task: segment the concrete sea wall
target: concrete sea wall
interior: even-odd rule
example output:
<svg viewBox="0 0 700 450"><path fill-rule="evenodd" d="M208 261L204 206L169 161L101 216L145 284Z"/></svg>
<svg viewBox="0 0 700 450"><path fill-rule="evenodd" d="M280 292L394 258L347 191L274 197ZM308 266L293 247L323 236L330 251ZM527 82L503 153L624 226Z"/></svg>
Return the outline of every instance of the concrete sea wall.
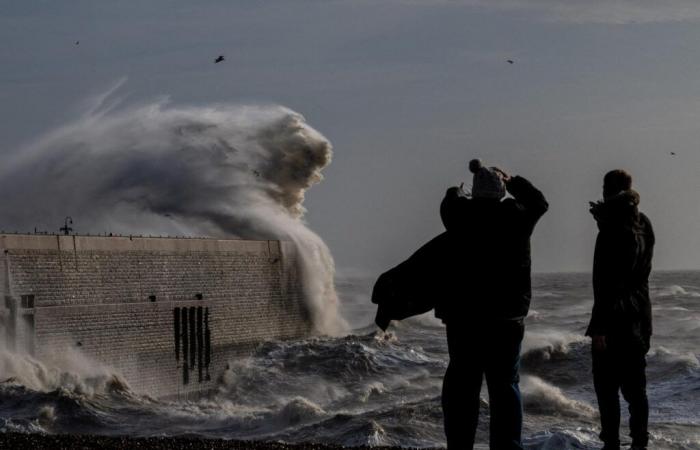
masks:
<svg viewBox="0 0 700 450"><path fill-rule="evenodd" d="M156 396L176 396L181 398L213 388L231 359L244 354L262 341L302 337L311 331L311 323L305 305L296 254L293 245L287 242L173 238L108 237L0 234L0 287L4 301L0 306L0 318L6 330L0 332L8 347L18 352L27 352L48 361L66 349L75 349L92 359L110 366L120 372L135 391Z"/></svg>

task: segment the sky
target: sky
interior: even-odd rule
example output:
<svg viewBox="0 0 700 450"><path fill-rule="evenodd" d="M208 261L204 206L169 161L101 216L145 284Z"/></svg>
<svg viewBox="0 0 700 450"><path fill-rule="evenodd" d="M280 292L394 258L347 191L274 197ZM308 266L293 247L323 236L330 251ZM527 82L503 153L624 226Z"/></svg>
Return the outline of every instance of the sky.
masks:
<svg viewBox="0 0 700 450"><path fill-rule="evenodd" d="M176 105L247 104L282 105L300 113L334 144L333 163L324 170L325 179L306 193L307 222L329 245L340 273L378 274L405 259L422 244L443 230L437 209L447 187L472 180L466 165L473 156L529 179L546 194L551 206L533 234L533 269L542 272L590 270L596 227L588 212L588 202L601 197L602 177L611 168L629 169L641 197L641 208L652 220L657 236L656 269L700 269L700 126L700 4L695 0L443 0L282 0L105 2L99 1L0 1L0 158L18 152L34 139L80 116L87 100L126 78L119 92L125 103L146 101L166 96ZM225 55L225 62L213 64L217 55Z"/></svg>

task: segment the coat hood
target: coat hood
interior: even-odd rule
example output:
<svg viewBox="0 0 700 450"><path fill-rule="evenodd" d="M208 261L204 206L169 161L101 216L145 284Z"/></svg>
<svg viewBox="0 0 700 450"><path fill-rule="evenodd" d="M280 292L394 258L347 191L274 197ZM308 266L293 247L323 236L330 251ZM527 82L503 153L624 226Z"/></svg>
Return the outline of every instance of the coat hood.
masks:
<svg viewBox="0 0 700 450"><path fill-rule="evenodd" d="M630 189L622 192L598 202L591 204L590 212L598 224L599 228L614 227L634 228L639 226L640 214L638 208L640 197L636 191Z"/></svg>

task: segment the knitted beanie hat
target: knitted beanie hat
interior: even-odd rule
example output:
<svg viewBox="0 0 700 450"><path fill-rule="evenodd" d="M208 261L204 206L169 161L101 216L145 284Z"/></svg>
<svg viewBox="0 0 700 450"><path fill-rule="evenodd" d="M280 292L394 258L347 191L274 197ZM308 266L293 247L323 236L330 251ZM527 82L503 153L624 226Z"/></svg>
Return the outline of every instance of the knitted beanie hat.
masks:
<svg viewBox="0 0 700 450"><path fill-rule="evenodd" d="M483 166L482 161L478 159L472 159L469 164L469 170L474 174L473 178L472 195L473 198L484 198L500 200L506 195L506 189L505 184L500 174L492 168Z"/></svg>

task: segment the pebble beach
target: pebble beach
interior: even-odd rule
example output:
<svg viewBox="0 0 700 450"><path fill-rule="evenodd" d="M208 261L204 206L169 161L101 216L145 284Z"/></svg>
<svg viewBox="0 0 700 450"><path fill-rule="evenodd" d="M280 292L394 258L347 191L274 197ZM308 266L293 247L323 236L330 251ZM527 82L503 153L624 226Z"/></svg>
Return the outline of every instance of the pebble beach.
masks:
<svg viewBox="0 0 700 450"><path fill-rule="evenodd" d="M148 450L171 450L175 449L190 450L240 450L244 449L267 450L341 450L345 449L362 450L383 450L398 449L399 447L346 447L313 443L303 444L288 444L271 442L243 441L178 437L148 438L112 437L89 435L79 435L57 434L0 433L0 449L69 450L90 450L94 449L109 450L141 449ZM400 447L405 450L412 449Z"/></svg>

